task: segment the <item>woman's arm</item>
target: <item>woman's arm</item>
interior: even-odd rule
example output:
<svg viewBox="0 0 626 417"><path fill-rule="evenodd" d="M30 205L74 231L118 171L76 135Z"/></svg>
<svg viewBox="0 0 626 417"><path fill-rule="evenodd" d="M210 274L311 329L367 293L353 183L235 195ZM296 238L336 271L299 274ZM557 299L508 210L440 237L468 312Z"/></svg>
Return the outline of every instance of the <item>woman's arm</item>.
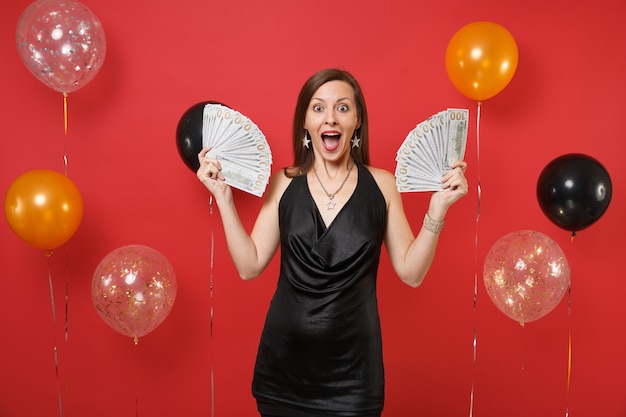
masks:
<svg viewBox="0 0 626 417"><path fill-rule="evenodd" d="M402 281L413 287L420 286L433 260L440 235L422 226L416 238L407 219L403 206L401 196L397 190L394 176L387 172L382 170L371 169L387 202L387 226L385 236L385 243L393 268ZM468 192L468 185L463 173L466 165L463 161L453 164L454 169L445 175L442 180L444 190L433 193L430 202L427 212L432 220L439 221L444 219L449 207Z"/></svg>
<svg viewBox="0 0 626 417"><path fill-rule="evenodd" d="M278 247L279 243L278 202L289 182L282 172L274 175L266 191L261 209L250 234L246 231L240 219L234 203L231 188L225 182L219 171L221 168L218 160L204 157L209 149L205 148L198 155L200 166L197 172L198 178L212 194L219 209L229 252L239 274L242 279L246 280L254 278L261 274L270 262Z"/></svg>

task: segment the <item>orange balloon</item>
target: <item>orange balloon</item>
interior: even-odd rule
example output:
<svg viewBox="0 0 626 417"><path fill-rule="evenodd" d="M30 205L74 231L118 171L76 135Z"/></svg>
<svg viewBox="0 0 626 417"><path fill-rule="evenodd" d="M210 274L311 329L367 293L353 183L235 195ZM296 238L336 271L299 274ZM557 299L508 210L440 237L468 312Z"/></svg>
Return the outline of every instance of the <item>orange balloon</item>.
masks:
<svg viewBox="0 0 626 417"><path fill-rule="evenodd" d="M473 100L482 101L494 96L504 89L512 78L516 70L518 62L518 50L515 40L505 28L498 24L484 21L471 23L461 28L452 38L447 46L445 61L447 73L454 86L464 95Z"/></svg>
<svg viewBox="0 0 626 417"><path fill-rule="evenodd" d="M12 230L25 242L39 249L52 250L62 245L72 237L81 222L83 211L83 203L79 190L69 178L57 172L48 170L34 170L21 175L10 186L5 197L5 215Z"/></svg>

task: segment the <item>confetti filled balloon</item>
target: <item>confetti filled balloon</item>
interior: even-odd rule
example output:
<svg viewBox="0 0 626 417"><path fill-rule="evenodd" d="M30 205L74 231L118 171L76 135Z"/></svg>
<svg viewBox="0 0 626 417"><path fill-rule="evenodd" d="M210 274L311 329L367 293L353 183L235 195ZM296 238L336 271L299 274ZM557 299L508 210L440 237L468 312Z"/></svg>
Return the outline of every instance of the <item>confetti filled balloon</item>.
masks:
<svg viewBox="0 0 626 417"><path fill-rule="evenodd" d="M499 310L509 317L523 324L543 317L555 308L562 299L569 284L570 272L567 260L560 247L546 235L530 230L523 230L510 233L502 237L492 246L487 255L484 264L484 283L489 296Z"/></svg>
<svg viewBox="0 0 626 417"><path fill-rule="evenodd" d="M30 72L43 83L54 90L66 94L76 91L92 80L102 67L106 51L106 39L101 23L92 11L79 2L71 0L38 0L28 6L20 17L16 31L16 44L19 55Z"/></svg>
<svg viewBox="0 0 626 417"><path fill-rule="evenodd" d="M130 245L116 249L103 258L95 271L92 282L92 298L99 315L113 329L124 335L137 339L151 332L163 322L170 312L175 299L177 287L174 271L166 258L159 252L149 247L141 245Z"/></svg>

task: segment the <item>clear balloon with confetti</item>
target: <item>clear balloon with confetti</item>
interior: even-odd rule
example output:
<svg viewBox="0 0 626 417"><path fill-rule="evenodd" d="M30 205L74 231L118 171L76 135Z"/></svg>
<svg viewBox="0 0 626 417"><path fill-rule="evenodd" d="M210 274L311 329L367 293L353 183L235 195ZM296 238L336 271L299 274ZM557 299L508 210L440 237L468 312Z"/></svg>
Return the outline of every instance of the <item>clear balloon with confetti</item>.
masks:
<svg viewBox="0 0 626 417"><path fill-rule="evenodd" d="M159 326L169 314L173 306L175 300L177 289L175 274L170 263L161 253L154 249L143 245L129 245L118 248L104 257L97 267L92 280L92 296L94 304L101 318L112 328L122 334L133 338L136 344L139 337L145 336Z"/></svg>
<svg viewBox="0 0 626 417"><path fill-rule="evenodd" d="M72 0L37 0L28 6L19 18L16 31L16 46L21 59L31 73L47 86L66 95L80 89L92 80L100 70L103 64L106 52L106 39L101 22L89 8L80 2Z"/></svg>
<svg viewBox="0 0 626 417"><path fill-rule="evenodd" d="M501 312L522 324L542 318L554 309L562 299L569 285L570 279L570 267L565 255L557 243L544 234L531 230L522 230L509 233L499 239L490 249L485 259L483 273L485 287L491 300Z"/></svg>

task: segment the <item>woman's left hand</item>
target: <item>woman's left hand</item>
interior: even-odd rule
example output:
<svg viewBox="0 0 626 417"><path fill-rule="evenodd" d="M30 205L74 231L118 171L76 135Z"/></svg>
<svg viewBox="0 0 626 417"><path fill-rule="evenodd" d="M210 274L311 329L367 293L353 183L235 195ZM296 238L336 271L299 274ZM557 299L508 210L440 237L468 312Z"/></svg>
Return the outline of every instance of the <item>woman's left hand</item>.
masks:
<svg viewBox="0 0 626 417"><path fill-rule="evenodd" d="M443 190L432 194L429 210L429 215L435 219L443 219L449 207L468 193L468 184L464 174L467 167L467 163L463 161L457 161L451 164L452 170L448 171L442 178L442 186Z"/></svg>

